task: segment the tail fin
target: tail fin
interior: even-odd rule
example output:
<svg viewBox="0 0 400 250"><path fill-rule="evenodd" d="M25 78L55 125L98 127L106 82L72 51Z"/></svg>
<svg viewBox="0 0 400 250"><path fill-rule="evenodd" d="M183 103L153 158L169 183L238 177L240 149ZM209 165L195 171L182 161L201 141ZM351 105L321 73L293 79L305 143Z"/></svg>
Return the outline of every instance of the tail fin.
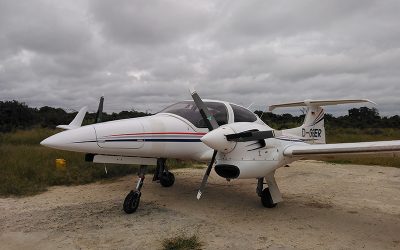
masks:
<svg viewBox="0 0 400 250"><path fill-rule="evenodd" d="M275 108L304 106L307 107L307 112L302 126L295 128L281 131L286 135L293 136L302 140L307 143L314 144L325 144L326 142L324 122L324 117L325 113L323 108L320 106L336 105L340 104L359 103L367 102L375 104L375 103L369 100L365 99L359 99L355 100L351 99L352 100L317 100L319 101L311 100L306 100L302 102L288 103L283 104L273 105L269 107L269 111L275 110Z"/></svg>

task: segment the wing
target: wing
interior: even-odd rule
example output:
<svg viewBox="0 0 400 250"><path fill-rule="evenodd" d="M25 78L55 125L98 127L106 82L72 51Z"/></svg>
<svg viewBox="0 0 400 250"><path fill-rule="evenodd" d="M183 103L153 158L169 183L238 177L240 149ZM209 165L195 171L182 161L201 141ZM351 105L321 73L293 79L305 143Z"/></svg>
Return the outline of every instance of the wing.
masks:
<svg viewBox="0 0 400 250"><path fill-rule="evenodd" d="M274 109L279 108L289 107L308 106L329 106L343 104L362 103L366 102L371 103L376 105L377 104L367 99L338 99L336 100L307 100L299 102L286 103L273 105L269 106L269 110L271 113Z"/></svg>
<svg viewBox="0 0 400 250"><path fill-rule="evenodd" d="M284 151L284 155L289 157L293 157L305 159L315 159L334 158L334 156L345 156L364 155L383 156L392 155L392 156L400 154L400 139L395 141L382 141L370 142L350 143L328 144L319 144L313 145L295 144L286 148Z"/></svg>
<svg viewBox="0 0 400 250"><path fill-rule="evenodd" d="M75 129L81 127L83 120L88 110L89 109L85 106L86 107L81 108L77 115L76 116L73 120L69 125L58 125L57 128L59 128L67 130Z"/></svg>

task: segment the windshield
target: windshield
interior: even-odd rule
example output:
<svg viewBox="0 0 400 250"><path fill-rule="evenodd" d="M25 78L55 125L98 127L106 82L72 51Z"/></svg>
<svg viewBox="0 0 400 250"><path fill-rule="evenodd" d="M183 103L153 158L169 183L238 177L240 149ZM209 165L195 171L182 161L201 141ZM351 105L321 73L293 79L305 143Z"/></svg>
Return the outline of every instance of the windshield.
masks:
<svg viewBox="0 0 400 250"><path fill-rule="evenodd" d="M172 105L161 111L158 113L171 113L182 117L186 119L190 122L195 126L199 128L208 128L204 121L197 107L193 101L184 101ZM213 102L204 102L210 112L215 118L217 122L220 126L228 123L228 116L226 107L223 103Z"/></svg>

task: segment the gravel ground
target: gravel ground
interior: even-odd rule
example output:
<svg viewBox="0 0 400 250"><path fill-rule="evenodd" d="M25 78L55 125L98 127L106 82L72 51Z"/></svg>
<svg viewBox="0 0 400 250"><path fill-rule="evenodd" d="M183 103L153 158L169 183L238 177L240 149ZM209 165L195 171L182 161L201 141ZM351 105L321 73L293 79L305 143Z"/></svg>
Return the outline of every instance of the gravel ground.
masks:
<svg viewBox="0 0 400 250"><path fill-rule="evenodd" d="M52 187L46 192L32 197L0 199L0 249L160 249L163 239L183 234L190 236L196 233L204 245L204 249L396 249L400 249L400 169L374 166L337 165L313 161L303 161L291 164L289 168L282 168L277 171L277 180L285 201L273 209L263 208L255 192L256 180L236 180L229 182L212 173L202 200L196 201L196 193L205 169L186 169L174 171L176 178L175 186L163 189L158 183L152 183L149 175L143 188L140 207L135 214L127 215L122 210L122 202L136 180L136 176L128 176L115 181L68 187Z"/></svg>

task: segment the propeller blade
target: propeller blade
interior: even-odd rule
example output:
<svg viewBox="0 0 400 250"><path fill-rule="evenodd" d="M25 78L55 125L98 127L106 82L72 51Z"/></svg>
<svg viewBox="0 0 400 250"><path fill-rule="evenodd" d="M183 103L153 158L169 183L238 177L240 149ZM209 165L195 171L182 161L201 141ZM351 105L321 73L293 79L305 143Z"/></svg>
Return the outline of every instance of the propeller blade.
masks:
<svg viewBox="0 0 400 250"><path fill-rule="evenodd" d="M199 110L201 115L209 130L210 131L211 131L218 128L219 126L213 115L210 112L200 97L194 89L190 89L190 93L196 105ZM212 158L203 177L203 178L202 182L198 191L197 198L199 200L205 187L212 168L214 164L218 151L214 150Z"/></svg>
<svg viewBox="0 0 400 250"><path fill-rule="evenodd" d="M207 168L205 175L204 174L202 182L198 191L197 197L198 201L201 197L206 184L211 171L213 165L215 161L218 150L217 152L215 149L211 160Z"/></svg>
<svg viewBox="0 0 400 250"><path fill-rule="evenodd" d="M96 114L95 123L100 123L102 120L103 106L104 100L104 96L101 96L99 104L97 113Z"/></svg>
<svg viewBox="0 0 400 250"><path fill-rule="evenodd" d="M206 106L200 97L194 89L190 89L190 92L193 99L202 116L202 117L208 128L211 132L214 129L218 128L219 126L212 114L211 114Z"/></svg>
<svg viewBox="0 0 400 250"><path fill-rule="evenodd" d="M271 131L259 131L249 130L251 131L246 131L239 133L226 135L227 142L228 141L243 142L261 140L270 138L274 138L281 135L281 131L269 130Z"/></svg>

